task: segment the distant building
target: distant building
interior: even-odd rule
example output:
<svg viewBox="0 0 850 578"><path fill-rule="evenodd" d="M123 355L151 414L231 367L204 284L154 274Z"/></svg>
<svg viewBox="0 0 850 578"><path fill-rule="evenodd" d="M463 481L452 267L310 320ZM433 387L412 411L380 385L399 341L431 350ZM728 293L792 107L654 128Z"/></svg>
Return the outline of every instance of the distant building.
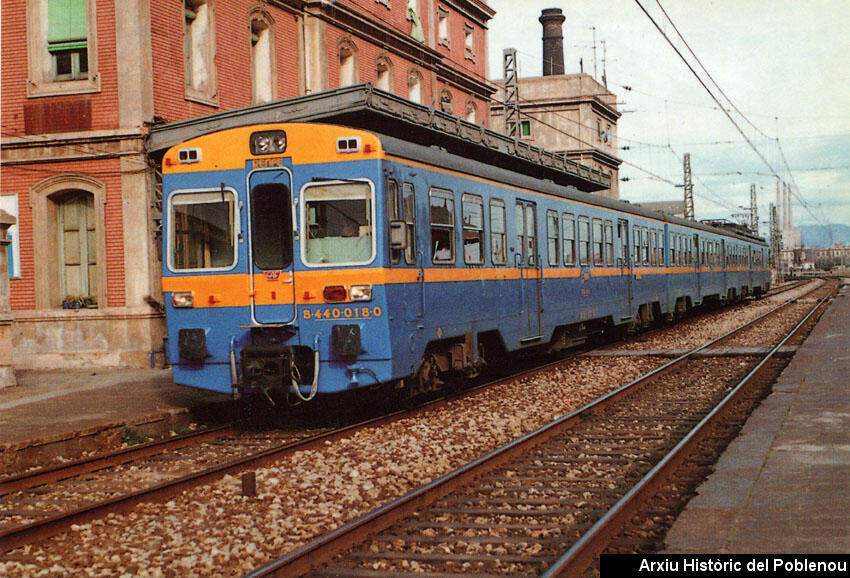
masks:
<svg viewBox="0 0 850 578"><path fill-rule="evenodd" d="M564 74L562 23L565 19L560 8L545 9L540 18L543 28L543 76L519 78L520 135L523 140L541 148L563 154L569 159L611 175L611 188L595 193L614 199L619 198L618 169L622 161L617 156L617 121L621 115L616 108L616 96L588 74ZM496 103L490 106L491 126L497 130L505 130L504 81L494 81L500 87L495 96Z"/></svg>
<svg viewBox="0 0 850 578"><path fill-rule="evenodd" d="M483 0L338 0L332 1L266 0L3 0L0 15L3 42L0 207L17 218L8 254L11 258L10 302L14 321L12 340L14 365L24 369L61 367L146 366L165 333L161 302L161 184L145 146L151 124L180 121L364 82L400 96L479 124L487 124L489 102L495 88L486 78L486 31L494 12Z"/></svg>

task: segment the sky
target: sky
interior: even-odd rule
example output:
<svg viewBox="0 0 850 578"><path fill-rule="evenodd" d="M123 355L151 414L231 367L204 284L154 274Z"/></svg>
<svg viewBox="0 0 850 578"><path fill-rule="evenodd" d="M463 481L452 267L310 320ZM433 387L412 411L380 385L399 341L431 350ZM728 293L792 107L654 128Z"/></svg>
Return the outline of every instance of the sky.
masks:
<svg viewBox="0 0 850 578"><path fill-rule="evenodd" d="M793 225L850 224L850 26L850 0L514 0L488 0L488 5L496 11L488 30L488 66L490 78L502 78L503 49L516 48L520 77L542 75L542 27L538 20L542 8L560 7L564 14L565 73L578 73L581 68L601 81L604 68L608 89L618 97L619 121L620 197L634 202L682 199L683 153L691 154L696 219L732 218L750 204L750 185L756 184L761 235L768 234L769 204L776 202L777 175L793 188ZM740 133L641 8L642 5L686 58L745 134ZM698 59L694 59L678 32Z"/></svg>

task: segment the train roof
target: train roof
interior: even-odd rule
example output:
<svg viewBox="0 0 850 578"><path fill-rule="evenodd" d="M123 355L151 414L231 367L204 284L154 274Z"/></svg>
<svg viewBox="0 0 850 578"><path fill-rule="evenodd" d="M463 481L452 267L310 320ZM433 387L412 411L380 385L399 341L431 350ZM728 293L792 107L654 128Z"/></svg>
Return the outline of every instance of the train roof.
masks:
<svg viewBox="0 0 850 578"><path fill-rule="evenodd" d="M624 201L585 193L572 186L564 186L548 180L516 172L491 163L485 163L460 157L434 145L427 147L392 136L378 133L380 139L385 151L392 155L436 166L559 197L582 203L606 208L623 213L640 216L711 233L736 238L743 241L765 244L764 240L738 227L727 227L715 222L707 223L692 221Z"/></svg>
<svg viewBox="0 0 850 578"><path fill-rule="evenodd" d="M611 176L603 172L567 159L565 155L553 153L426 106L420 105L375 88L370 84L361 84L270 103L152 127L148 142L148 151L156 156L171 147L204 134L240 126L282 122L318 122L343 125L390 135L403 135L405 140L427 146L436 145L455 155L470 159L499 165L521 174L538 175L555 183L589 192L611 188Z"/></svg>
<svg viewBox="0 0 850 578"><path fill-rule="evenodd" d="M423 106L375 88L370 84L361 84L178 122L153 126L147 141L148 153L159 158L171 147L205 134L248 125L290 122L317 122L354 127L376 133L390 154L421 161L581 202L726 236L736 237L743 241L764 243L763 239L741 231L725 229L687 220L632 204L586 193L611 188L610 175L567 159L565 155L552 153L429 107Z"/></svg>

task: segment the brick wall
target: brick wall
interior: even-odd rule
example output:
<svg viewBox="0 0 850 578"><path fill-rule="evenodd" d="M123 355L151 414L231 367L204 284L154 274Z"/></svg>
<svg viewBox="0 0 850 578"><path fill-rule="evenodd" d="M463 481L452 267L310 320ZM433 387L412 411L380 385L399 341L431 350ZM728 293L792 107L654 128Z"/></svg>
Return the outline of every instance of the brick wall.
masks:
<svg viewBox="0 0 850 578"><path fill-rule="evenodd" d="M104 207L104 227L106 255L98 255L98 261L106 266L106 305L113 307L125 306L124 257L122 195L120 176L120 161L116 159L98 160L6 167L0 174L0 189L5 193L18 193L18 231L20 243L21 278L10 281L10 302L13 310L30 310L35 308L34 232L30 202L30 190L44 179L60 174L76 174L92 176L106 185L106 203ZM53 223L44 223L39 226L53 226Z"/></svg>

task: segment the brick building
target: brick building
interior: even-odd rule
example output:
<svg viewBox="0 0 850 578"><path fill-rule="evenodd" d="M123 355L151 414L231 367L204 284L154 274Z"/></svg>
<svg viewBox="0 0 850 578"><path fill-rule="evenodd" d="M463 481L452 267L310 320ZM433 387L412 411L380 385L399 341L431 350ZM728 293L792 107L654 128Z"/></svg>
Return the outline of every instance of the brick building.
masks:
<svg viewBox="0 0 850 578"><path fill-rule="evenodd" d="M563 155L568 159L601 171L611 176L611 188L595 193L615 200L619 198L618 171L622 161L617 156L617 122L621 115L616 106L616 96L587 73L565 74L562 24L565 19L560 8L544 9L539 19L543 27L543 75L539 77L524 77L518 79L520 139L533 145ZM505 110L501 104L505 99L504 81L500 81L495 99L498 104L491 105L491 121L495 130L505 130Z"/></svg>
<svg viewBox="0 0 850 578"><path fill-rule="evenodd" d="M489 98L496 88L486 81L486 25L494 12L481 0L3 0L1 17L3 39L0 207L18 219L12 230L10 300L14 321L12 328L13 364L18 368L147 365L152 351L160 349L164 326L161 313L158 174L144 143L151 124L177 121L363 82L472 121L486 123Z"/></svg>

